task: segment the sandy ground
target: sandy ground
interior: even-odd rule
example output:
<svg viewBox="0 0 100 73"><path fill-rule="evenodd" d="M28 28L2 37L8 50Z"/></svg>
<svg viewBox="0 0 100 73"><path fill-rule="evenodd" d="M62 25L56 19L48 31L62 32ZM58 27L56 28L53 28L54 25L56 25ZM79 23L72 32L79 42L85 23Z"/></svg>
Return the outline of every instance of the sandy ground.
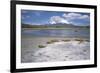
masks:
<svg viewBox="0 0 100 73"><path fill-rule="evenodd" d="M21 44L22 42L21 46L22 44L21 49L21 62L23 63L38 62L45 62L49 61L47 62L56 61L66 61L81 60L85 60L90 59L90 43L88 38L67 38L61 37L63 38L51 37L38 37L26 36L22 36L22 38L21 42L22 40ZM50 42L52 40L58 40L56 41L48 44L47 42L49 41ZM42 48L41 46L42 44Z"/></svg>

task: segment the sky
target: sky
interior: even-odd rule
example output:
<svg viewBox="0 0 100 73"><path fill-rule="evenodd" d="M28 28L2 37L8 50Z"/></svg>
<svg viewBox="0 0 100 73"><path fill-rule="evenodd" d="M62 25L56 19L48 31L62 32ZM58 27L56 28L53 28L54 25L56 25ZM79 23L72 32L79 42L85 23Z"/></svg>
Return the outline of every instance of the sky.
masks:
<svg viewBox="0 0 100 73"><path fill-rule="evenodd" d="M63 23L76 25L81 26L85 26L90 25L90 13L84 13L80 12L82 13L78 12L65 12L51 11L44 11L30 10L21 10L21 23L25 24L36 25L52 24Z"/></svg>

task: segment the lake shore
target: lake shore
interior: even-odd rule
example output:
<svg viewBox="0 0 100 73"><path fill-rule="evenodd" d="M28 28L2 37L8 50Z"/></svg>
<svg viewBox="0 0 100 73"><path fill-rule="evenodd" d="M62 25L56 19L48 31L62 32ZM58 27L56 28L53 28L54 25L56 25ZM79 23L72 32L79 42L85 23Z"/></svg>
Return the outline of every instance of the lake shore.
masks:
<svg viewBox="0 0 100 73"><path fill-rule="evenodd" d="M85 60L85 59L89 59L89 50L91 49L89 47L90 45L89 45L89 42L90 41L89 38L83 38L83 37L75 37L75 38L70 38L70 37L33 37L33 36L24 36L22 35L22 40L21 40L21 44L22 46L21 46L21 61L22 63L27 63L27 62L42 62L42 61L44 62L44 61L48 61L49 60L49 61L60 61L60 60L62 61L65 60L66 62L67 60ZM88 51L88 53L87 52L85 56L79 55L79 56L77 55L76 59L74 56L76 56L76 54L72 54L73 52L71 52L71 56L68 55L68 54L66 54L68 50L69 51L68 48L69 47L69 49L71 48L72 49L74 50L75 48L77 48L77 50L76 53L78 52L79 54L80 52L77 51L80 49L80 51L81 51L85 49L86 51ZM46 57L48 56L51 57L48 59L48 58L44 58L45 56L43 56L41 57L42 54L44 55L43 53L45 52L47 52L47 56ZM56 59L52 59L52 58L55 58L53 57L54 52L57 52L60 53L60 55L59 54L55 54L55 57ZM68 55L69 57L73 56L73 58L72 59L71 58L65 58L66 55ZM78 46L78 45L82 45L83 44L85 47L84 48L81 48L81 46ZM59 42L61 44L62 47L59 48ZM65 48L67 51L61 50L62 48ZM58 56L62 56L63 58L56 58L56 57L58 57ZM62 55L61 53L65 53L65 55ZM68 43L71 43L68 45ZM72 51L71 49L70 51ZM59 52L62 51L62 52ZM86 43L84 44L84 43ZM55 44L57 44L55 45ZM40 59L40 58L42 58ZM73 44L73 45L72 45ZM77 44L77 45L76 44ZM76 46L75 45L76 45ZM72 46L72 47L71 47ZM74 46L74 47L73 46ZM87 46L88 46L88 47ZM57 49L58 48L58 49ZM59 49L59 50L58 50ZM74 52L75 53L75 52ZM57 55L58 55L58 56ZM74 56L73 56L74 55ZM82 57L81 56L82 56ZM77 58L78 57L78 58ZM50 59L50 60L49 59Z"/></svg>
<svg viewBox="0 0 100 73"><path fill-rule="evenodd" d="M77 28L73 27L69 28L64 27L66 28L62 27L64 28L22 28L22 30L46 30L44 29L49 30L51 29L54 30L52 29L56 30L69 29L89 29L87 28L86 28L82 27L84 28L80 27L82 28L76 27Z"/></svg>

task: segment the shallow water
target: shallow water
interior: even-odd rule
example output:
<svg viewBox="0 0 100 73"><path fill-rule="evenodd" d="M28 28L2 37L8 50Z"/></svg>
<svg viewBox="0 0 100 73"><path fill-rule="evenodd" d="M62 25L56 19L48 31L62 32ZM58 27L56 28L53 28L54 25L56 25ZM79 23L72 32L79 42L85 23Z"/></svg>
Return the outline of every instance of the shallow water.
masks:
<svg viewBox="0 0 100 73"><path fill-rule="evenodd" d="M39 37L88 37L89 38L90 33L89 29L84 28L80 29L77 29L74 28L70 29L40 29L42 30L36 29L32 30L30 29L26 29L22 30L22 35L29 35Z"/></svg>

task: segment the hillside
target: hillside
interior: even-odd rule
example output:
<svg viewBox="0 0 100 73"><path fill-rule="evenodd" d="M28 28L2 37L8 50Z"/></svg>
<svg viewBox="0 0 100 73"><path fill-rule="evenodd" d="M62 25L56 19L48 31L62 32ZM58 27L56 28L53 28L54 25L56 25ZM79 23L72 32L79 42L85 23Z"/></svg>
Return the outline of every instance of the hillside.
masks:
<svg viewBox="0 0 100 73"><path fill-rule="evenodd" d="M89 26L76 26L72 24L68 24L62 23L64 24L61 23L57 23L59 24L50 24L38 25L25 24L22 24L22 28L89 28Z"/></svg>

